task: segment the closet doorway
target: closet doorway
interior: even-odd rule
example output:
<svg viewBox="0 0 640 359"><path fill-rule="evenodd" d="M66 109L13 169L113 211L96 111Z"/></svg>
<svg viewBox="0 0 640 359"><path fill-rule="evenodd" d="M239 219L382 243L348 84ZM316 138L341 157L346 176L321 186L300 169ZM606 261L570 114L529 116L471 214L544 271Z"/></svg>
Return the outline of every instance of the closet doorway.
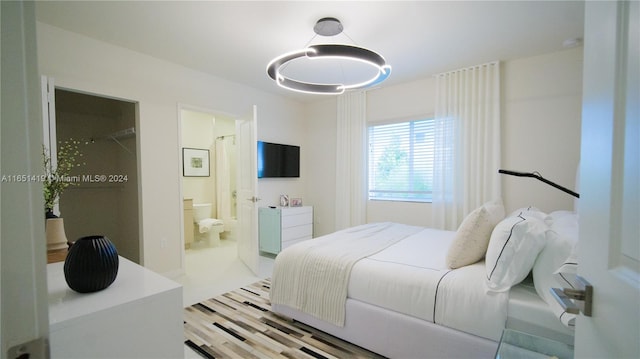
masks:
<svg viewBox="0 0 640 359"><path fill-rule="evenodd" d="M104 235L112 241L120 255L136 263L141 264L141 233L139 219L139 167L137 139L137 103L60 89L55 89L55 117L56 141L59 146L67 141L75 141L82 155L81 165L74 169L74 174L78 176L75 185L68 187L59 199L59 211L64 220L67 239L72 241L87 235Z"/></svg>

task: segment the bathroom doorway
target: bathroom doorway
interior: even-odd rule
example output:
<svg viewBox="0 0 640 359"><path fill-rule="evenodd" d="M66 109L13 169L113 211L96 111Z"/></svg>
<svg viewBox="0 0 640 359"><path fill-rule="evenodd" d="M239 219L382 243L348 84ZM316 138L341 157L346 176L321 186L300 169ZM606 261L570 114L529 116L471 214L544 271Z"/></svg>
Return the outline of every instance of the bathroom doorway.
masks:
<svg viewBox="0 0 640 359"><path fill-rule="evenodd" d="M82 155L81 165L72 172L78 179L74 185L68 187L59 200L59 210L64 220L67 239L73 241L88 235L104 235L112 241L120 255L140 265L142 254L141 232L139 221L139 197L137 129L137 103L128 101L104 97L62 89L55 89L55 125L58 148L64 143L75 142Z"/></svg>
<svg viewBox="0 0 640 359"><path fill-rule="evenodd" d="M184 250L194 250L227 246L235 246L235 231L237 207L236 196L236 180L235 119L228 115L182 107L180 111L182 171L181 180L184 210Z"/></svg>
<svg viewBox="0 0 640 359"><path fill-rule="evenodd" d="M179 149L181 157L185 151L196 155L182 157L181 165L185 165L189 175L185 175L185 167L180 169L182 204L184 209L183 214L184 244L182 248L182 275L174 279L183 285L183 304L190 305L221 294L245 284L254 282L261 278L270 277L273 269L273 258L258 257L258 272L250 267L240 255L242 241L249 242L255 239L257 256L257 238L242 236L236 217L238 213L247 218L244 211L240 213L238 197L240 190L237 186L247 173L246 168L251 161L241 161L242 155L241 146L251 134L235 128L238 124L247 121L242 117L181 105L178 110L179 116ZM213 238L206 232L198 239L200 227L194 218L195 206L211 203L210 210L205 205L205 215L212 221L222 220L223 226L219 241ZM227 157L221 157L223 144ZM250 229L254 223L244 221ZM255 105L252 111L255 125ZM228 190L223 184L226 180L229 184ZM195 236L190 243L189 236ZM249 177L257 181L255 175ZM208 161L208 167L202 164ZM191 163L193 156L195 161Z"/></svg>

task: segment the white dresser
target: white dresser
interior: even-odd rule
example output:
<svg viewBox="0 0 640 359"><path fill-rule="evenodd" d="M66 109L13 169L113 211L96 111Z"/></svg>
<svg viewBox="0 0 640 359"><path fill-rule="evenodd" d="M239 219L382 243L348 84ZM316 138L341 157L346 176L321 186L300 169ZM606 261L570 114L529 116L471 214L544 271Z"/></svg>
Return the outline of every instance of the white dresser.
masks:
<svg viewBox="0 0 640 359"><path fill-rule="evenodd" d="M259 235L260 251L275 254L279 253L283 249L289 246L304 240L311 239L313 235L313 207L309 206L304 206L300 207L263 207L259 208Z"/></svg>
<svg viewBox="0 0 640 359"><path fill-rule="evenodd" d="M184 356L183 302L181 285L134 263L120 256L117 279L107 288L99 292L84 294L74 292L67 286L63 271L64 262L53 263L47 265L51 357L68 359L159 358L178 358Z"/></svg>

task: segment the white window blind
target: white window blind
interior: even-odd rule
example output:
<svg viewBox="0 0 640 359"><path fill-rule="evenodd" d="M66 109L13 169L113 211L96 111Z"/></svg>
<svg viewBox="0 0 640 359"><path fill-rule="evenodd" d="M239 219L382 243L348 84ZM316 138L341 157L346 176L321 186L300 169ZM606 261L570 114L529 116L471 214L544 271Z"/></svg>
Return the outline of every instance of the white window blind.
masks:
<svg viewBox="0 0 640 359"><path fill-rule="evenodd" d="M423 119L413 121L372 126L368 127L369 153L369 199L375 200L416 201L427 202L431 201L434 152L434 119Z"/></svg>

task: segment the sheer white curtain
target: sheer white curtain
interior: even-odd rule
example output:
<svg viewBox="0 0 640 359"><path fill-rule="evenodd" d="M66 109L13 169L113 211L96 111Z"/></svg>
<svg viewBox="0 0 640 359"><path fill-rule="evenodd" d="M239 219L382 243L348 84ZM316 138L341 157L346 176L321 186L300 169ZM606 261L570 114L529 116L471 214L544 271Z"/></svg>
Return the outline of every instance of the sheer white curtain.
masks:
<svg viewBox="0 0 640 359"><path fill-rule="evenodd" d="M500 197L500 181L497 171L500 165L500 69L499 62L494 62L436 75L435 146L432 213L434 227L450 230L456 230L460 223L469 212L486 202Z"/></svg>
<svg viewBox="0 0 640 359"><path fill-rule="evenodd" d="M367 189L366 142L366 92L353 92L340 95L337 100L337 139L336 162L336 197L335 220L336 230L366 223L366 193Z"/></svg>
<svg viewBox="0 0 640 359"><path fill-rule="evenodd" d="M227 153L227 148L226 137L216 139L215 143L216 155L216 182L217 214L217 219L228 220L231 216L230 164Z"/></svg>

